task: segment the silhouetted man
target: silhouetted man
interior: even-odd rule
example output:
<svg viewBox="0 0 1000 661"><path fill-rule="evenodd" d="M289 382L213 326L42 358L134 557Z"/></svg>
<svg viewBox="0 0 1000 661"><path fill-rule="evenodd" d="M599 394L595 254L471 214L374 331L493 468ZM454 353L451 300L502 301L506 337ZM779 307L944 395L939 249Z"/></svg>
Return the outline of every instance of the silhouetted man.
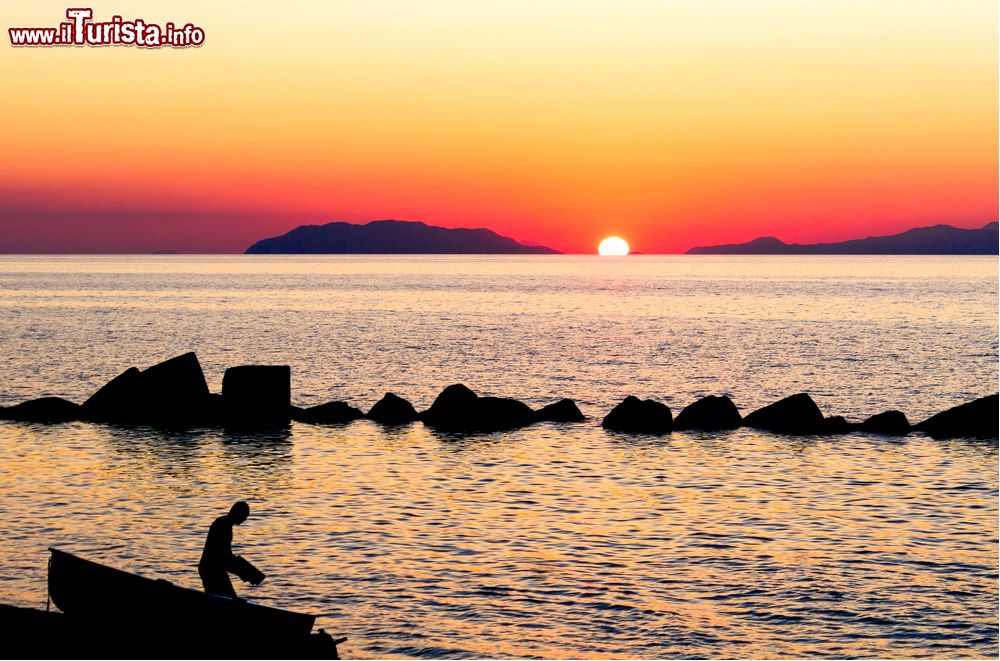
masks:
<svg viewBox="0 0 1000 661"><path fill-rule="evenodd" d="M235 598L236 594L228 575L229 571L250 582L256 584L263 580L264 575L246 561L232 553L231 546L234 526L242 524L249 517L250 509L246 502L241 501L234 504L228 514L218 518L211 524L198 568L205 592Z"/></svg>

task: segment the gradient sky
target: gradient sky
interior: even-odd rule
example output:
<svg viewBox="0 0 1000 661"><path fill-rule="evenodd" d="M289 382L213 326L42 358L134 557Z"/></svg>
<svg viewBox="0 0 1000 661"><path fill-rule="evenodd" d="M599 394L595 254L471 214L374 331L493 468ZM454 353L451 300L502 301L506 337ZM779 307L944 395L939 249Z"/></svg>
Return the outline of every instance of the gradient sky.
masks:
<svg viewBox="0 0 1000 661"><path fill-rule="evenodd" d="M785 0L705 0L650 2L399 0L246 2L98 1L68 5L93 7L99 21L116 13L160 23L196 23L206 30L206 44L198 49L74 48L11 48L5 32L11 26L54 26L65 18L66 2L5 3L0 80L0 252L234 252L307 221L406 219L453 227L488 227L508 236L572 252L592 252L604 236L620 234L641 252L681 252L694 245L742 241L766 234L797 242L841 240L941 222L972 228L996 219L998 202L998 10L996 0Z"/></svg>

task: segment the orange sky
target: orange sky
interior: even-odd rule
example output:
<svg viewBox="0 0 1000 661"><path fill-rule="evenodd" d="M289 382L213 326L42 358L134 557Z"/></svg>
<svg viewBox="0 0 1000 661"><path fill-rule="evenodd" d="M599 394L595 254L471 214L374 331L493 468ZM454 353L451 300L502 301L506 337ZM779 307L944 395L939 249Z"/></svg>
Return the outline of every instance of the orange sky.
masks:
<svg viewBox="0 0 1000 661"><path fill-rule="evenodd" d="M994 0L772 2L727 0L604 3L546 0L495 3L456 1L189 2L104 0L91 3L98 21L116 13L155 22L196 23L207 32L202 48L147 50L126 47L12 48L4 34L0 119L0 251L240 251L255 240L309 222L397 218L450 226L488 227L506 235L572 252L593 252L600 238L618 233L641 252L680 252L690 247L774 235L788 241L839 240L942 222L973 228L998 217L998 8ZM68 5L38 0L4 8L5 27L57 25Z"/></svg>

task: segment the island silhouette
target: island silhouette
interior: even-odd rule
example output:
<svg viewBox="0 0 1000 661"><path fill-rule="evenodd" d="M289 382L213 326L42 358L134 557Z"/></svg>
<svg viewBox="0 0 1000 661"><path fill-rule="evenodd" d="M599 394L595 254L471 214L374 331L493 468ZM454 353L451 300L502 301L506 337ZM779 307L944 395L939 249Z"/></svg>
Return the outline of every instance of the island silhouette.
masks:
<svg viewBox="0 0 1000 661"><path fill-rule="evenodd" d="M979 229L962 229L943 224L911 229L895 235L871 237L832 243L800 244L787 244L774 237L761 237L745 243L695 247L688 250L686 254L768 254L781 255L826 254L884 254L888 255L945 254L998 254L998 222L992 222Z"/></svg>
<svg viewBox="0 0 1000 661"><path fill-rule="evenodd" d="M492 254L553 255L562 253L546 246L525 244L485 228L446 228L417 221L378 220L365 223L333 222L321 225L302 225L282 235L259 240L246 250L244 254ZM965 229L943 224L911 229L894 235L869 237L838 242L806 244L786 243L775 237L767 236L740 243L692 247L685 254L806 255L998 255L998 222L991 222L978 229Z"/></svg>
<svg viewBox="0 0 1000 661"><path fill-rule="evenodd" d="M488 229L449 229L415 221L378 220L363 224L333 222L322 225L302 225L285 234L256 242L246 250L245 254L560 254L556 250L543 246L523 244L511 238L502 236Z"/></svg>

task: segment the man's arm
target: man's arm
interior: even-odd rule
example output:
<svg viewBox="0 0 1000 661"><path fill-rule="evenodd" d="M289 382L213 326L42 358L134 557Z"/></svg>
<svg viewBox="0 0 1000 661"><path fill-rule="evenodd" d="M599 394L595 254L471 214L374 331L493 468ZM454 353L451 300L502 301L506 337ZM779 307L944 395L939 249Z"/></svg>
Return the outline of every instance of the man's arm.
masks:
<svg viewBox="0 0 1000 661"><path fill-rule="evenodd" d="M244 558L240 556L234 556L233 565L230 571L240 577L244 582L256 585L264 581L265 575Z"/></svg>

